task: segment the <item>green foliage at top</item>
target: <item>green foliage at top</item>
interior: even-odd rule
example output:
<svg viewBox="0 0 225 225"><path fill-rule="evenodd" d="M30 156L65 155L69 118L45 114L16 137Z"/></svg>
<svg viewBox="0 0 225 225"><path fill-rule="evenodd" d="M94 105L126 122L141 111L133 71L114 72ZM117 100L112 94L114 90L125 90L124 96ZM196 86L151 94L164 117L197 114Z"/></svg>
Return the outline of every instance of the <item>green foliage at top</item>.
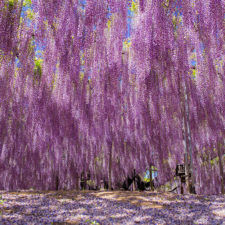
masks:
<svg viewBox="0 0 225 225"><path fill-rule="evenodd" d="M31 20L34 18L34 11L30 9L29 8L26 12L27 18Z"/></svg>
<svg viewBox="0 0 225 225"><path fill-rule="evenodd" d="M24 0L23 5L25 7L31 7L32 3L32 1L30 0Z"/></svg>
<svg viewBox="0 0 225 225"><path fill-rule="evenodd" d="M130 9L131 12L137 13L138 9L138 5L137 1L133 0L132 1Z"/></svg>
<svg viewBox="0 0 225 225"><path fill-rule="evenodd" d="M34 62L34 80L36 81L40 80L40 79L42 75L42 71L43 59L35 59Z"/></svg>
<svg viewBox="0 0 225 225"><path fill-rule="evenodd" d="M7 0L6 2L5 0L5 5L4 9L6 9L7 11L7 8L10 12L14 7L14 5L19 1L17 0Z"/></svg>
<svg viewBox="0 0 225 225"><path fill-rule="evenodd" d="M35 59L35 71L41 74L42 74L42 69L43 59Z"/></svg>
<svg viewBox="0 0 225 225"><path fill-rule="evenodd" d="M15 2L15 0L8 0L8 3L9 7L13 7Z"/></svg>

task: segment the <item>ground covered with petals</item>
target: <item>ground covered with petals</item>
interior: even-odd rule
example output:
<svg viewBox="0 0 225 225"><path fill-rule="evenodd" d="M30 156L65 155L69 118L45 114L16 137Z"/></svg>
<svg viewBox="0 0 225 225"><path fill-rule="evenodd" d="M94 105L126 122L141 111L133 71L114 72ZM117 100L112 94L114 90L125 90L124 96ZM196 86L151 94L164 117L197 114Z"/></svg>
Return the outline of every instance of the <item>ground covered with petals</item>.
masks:
<svg viewBox="0 0 225 225"><path fill-rule="evenodd" d="M144 192L130 192L116 191L108 192L98 191L100 192L86 191L79 192L71 191L60 191L56 192L52 191L48 192L27 191L9 192L1 191L0 195L2 198L0 204L0 224L14 224L18 225L33 224L105 224L193 224L217 224L225 225L225 195L214 196L192 195L180 195L168 193Z"/></svg>

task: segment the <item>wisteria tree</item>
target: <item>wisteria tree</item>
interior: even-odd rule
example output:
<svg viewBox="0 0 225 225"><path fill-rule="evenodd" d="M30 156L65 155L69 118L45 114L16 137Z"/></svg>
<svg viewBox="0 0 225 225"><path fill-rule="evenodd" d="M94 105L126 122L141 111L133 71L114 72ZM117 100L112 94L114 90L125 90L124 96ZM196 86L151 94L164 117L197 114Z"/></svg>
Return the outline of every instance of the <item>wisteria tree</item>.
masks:
<svg viewBox="0 0 225 225"><path fill-rule="evenodd" d="M224 193L225 105L225 92L224 65L225 51L224 22L225 4L224 0L190 0L186 1L176 0L66 0L2 0L0 4L0 188L7 190L33 188L42 190L53 189L70 189L79 188L80 179L89 175L98 187L102 179L107 181L110 189L116 186L135 171L140 173L153 166L157 167L159 186L174 178L176 164L185 163L187 192L193 192L211 194Z"/></svg>

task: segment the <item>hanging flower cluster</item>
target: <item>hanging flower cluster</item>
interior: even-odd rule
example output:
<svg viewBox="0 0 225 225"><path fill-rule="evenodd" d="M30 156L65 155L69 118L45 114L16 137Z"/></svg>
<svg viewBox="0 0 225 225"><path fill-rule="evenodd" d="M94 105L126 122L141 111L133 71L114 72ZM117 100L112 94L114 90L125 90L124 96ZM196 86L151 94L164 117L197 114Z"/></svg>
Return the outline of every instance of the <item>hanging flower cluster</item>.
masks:
<svg viewBox="0 0 225 225"><path fill-rule="evenodd" d="M188 153L191 166L192 177L197 193L217 194L221 192L224 180L225 100L225 79L224 75L225 61L224 24L225 4L224 0L95 0L2 0L0 4L0 189L23 189L31 187L44 190L55 188L56 176L59 181L59 188L72 189L77 186L82 173L90 173L92 179L99 185L101 179L106 178L114 186L125 179L135 169L137 173L145 171L151 165L158 167L158 184L163 184L174 177L176 164L184 163L184 154Z"/></svg>

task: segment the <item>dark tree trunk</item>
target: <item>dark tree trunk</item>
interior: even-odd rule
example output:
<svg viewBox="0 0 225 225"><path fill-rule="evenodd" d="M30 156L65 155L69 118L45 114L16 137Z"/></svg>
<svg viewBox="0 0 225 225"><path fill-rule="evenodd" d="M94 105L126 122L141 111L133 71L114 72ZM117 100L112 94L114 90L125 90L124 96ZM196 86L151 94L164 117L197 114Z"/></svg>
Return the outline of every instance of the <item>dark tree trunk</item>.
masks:
<svg viewBox="0 0 225 225"><path fill-rule="evenodd" d="M58 191L59 189L59 179L58 175L56 175L55 182L55 190Z"/></svg>

